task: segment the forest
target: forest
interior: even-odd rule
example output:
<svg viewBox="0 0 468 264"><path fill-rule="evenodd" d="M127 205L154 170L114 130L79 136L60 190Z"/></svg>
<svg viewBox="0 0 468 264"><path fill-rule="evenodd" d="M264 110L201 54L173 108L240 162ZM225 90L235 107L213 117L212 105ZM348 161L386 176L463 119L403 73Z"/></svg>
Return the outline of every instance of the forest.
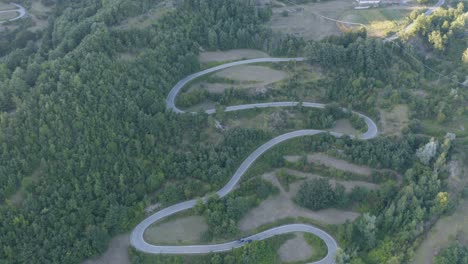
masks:
<svg viewBox="0 0 468 264"><path fill-rule="evenodd" d="M378 117L377 104L407 103L411 107L412 120L403 137L379 137L370 141L354 141L347 137L337 138L326 134L301 139L299 146L305 151L323 151L330 148L335 150L335 156L360 164L396 170L404 176L400 187L392 182L378 192L363 193L358 190L346 196L340 186L332 188L325 182L311 182L302 186L304 194L316 188L330 191L319 201L306 200L306 195L297 197L297 203L310 208L338 207L352 204L364 197L371 197L374 201L367 212L356 220L336 228L335 233L343 250L339 257L347 263L406 263L411 259L415 243L439 217L455 205L447 193L445 165L457 143L467 147L466 134L454 140L439 131L431 139L422 133L426 128L423 120L432 119L442 125L466 114L464 93L457 84L467 72L466 66L451 75L451 81L433 84L439 78L425 68L422 57L410 46L400 42L398 48L367 37L365 31L345 34L325 42L307 41L297 37L280 35L263 26L271 17L271 8L256 8L253 0L175 0L176 10L147 27L130 29L119 27L126 19L143 14L161 1L104 0L42 0L44 4L55 7L45 30L34 32L27 31L29 21L23 21L15 31L1 32L0 51L0 263L77 263L103 252L113 236L129 231L145 217L144 208L157 201L164 206L205 195L222 187L245 157L275 134L259 130L239 128L224 132L218 144L207 144L203 134L210 121L208 115L178 115L165 109L165 97L176 81L202 68L196 57L202 49L221 50L236 48L253 48L263 50L274 56L307 56L308 62L324 68L330 75L310 85L330 87L319 99ZM223 199L215 198L195 209L208 220L207 242L214 237L231 237L238 232L235 225L242 215L276 190L260 181L252 180L246 191ZM461 11L466 11L462 4L443 13L435 13L431 20L416 18L418 33L441 52L459 32ZM276 249L285 238L278 237L271 242L256 242L230 253L201 256L198 263L276 263ZM436 263L464 263L467 249L454 243L436 258ZM310 122L329 128L333 120L347 115L334 107L310 114ZM134 263L185 263L185 256L160 256L153 258L134 251L131 255ZM270 168L283 166L281 155L288 147L279 147L263 157ZM433 96L412 96L410 91L424 85ZM200 98L181 97L181 105L190 105L209 95L201 93ZM442 62L436 64L445 72L460 66ZM362 120L348 114L354 126L363 130ZM226 105L232 97L245 98L233 93L224 98ZM132 60L124 59L122 54L132 54ZM22 0L20 4L31 5L31 0ZM299 84L291 83L288 87L293 90Z"/></svg>

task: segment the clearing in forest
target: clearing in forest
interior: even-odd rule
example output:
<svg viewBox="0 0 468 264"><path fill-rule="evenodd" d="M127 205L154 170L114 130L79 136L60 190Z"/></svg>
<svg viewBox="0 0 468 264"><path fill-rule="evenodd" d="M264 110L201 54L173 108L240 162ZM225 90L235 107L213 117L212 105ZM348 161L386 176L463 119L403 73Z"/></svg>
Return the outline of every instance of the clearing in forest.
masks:
<svg viewBox="0 0 468 264"><path fill-rule="evenodd" d="M290 262L305 261L312 257L313 253L313 249L307 242L304 237L304 233L294 233L295 237L286 241L283 245L279 248L278 253L282 262Z"/></svg>
<svg viewBox="0 0 468 264"><path fill-rule="evenodd" d="M0 21L3 21L12 19L18 16L18 13L14 11L9 11L11 12L0 13Z"/></svg>
<svg viewBox="0 0 468 264"><path fill-rule="evenodd" d="M391 111L384 110L380 110L380 117L381 117L380 121L382 128L380 133L387 135L401 135L402 129L408 125L409 121L408 106L406 105L395 105Z"/></svg>
<svg viewBox="0 0 468 264"><path fill-rule="evenodd" d="M199 55L199 60L201 63L220 62L232 61L248 59L261 58L269 57L269 55L264 52L258 50L250 49L233 49L235 50L221 51L214 51L204 52Z"/></svg>
<svg viewBox="0 0 468 264"><path fill-rule="evenodd" d="M29 28L29 30L35 32L46 28L48 24L48 18L52 10L52 7L46 6L40 1L32 1L31 9L29 10L28 11L31 18L33 22L33 26Z"/></svg>
<svg viewBox="0 0 468 264"><path fill-rule="evenodd" d="M2 2L0 2L0 11L6 10L10 10L17 9L16 7L10 4Z"/></svg>
<svg viewBox="0 0 468 264"><path fill-rule="evenodd" d="M340 170L371 177L372 170L370 167L353 164L347 161L340 159L338 159L323 153L316 153L307 155L308 162L312 162L317 163ZM285 156L285 159L291 162L295 162L299 160L302 156L293 155Z"/></svg>
<svg viewBox="0 0 468 264"><path fill-rule="evenodd" d="M354 128L353 127L351 123L348 119L339 119L338 121L337 119L334 125L331 129L327 129L327 130L345 134L352 135L357 135L362 133L360 132Z"/></svg>
<svg viewBox="0 0 468 264"><path fill-rule="evenodd" d="M290 217L304 217L312 219L325 224L342 224L348 220L352 221L358 217L359 213L351 211L347 211L338 209L326 209L317 211L313 211L299 206L294 203L292 199L296 194L302 181L298 181L290 185L290 190L286 191L284 190L276 177L276 170L263 175L263 179L270 181L275 186L279 188L280 192L278 195L271 197L264 201L257 207L248 212L241 220L239 223L239 228L243 231L251 230L259 227L265 224Z"/></svg>
<svg viewBox="0 0 468 264"><path fill-rule="evenodd" d="M353 8L353 1L335 0L337 1L327 1L316 3L310 3L298 5L291 5L286 1L287 7L279 4L273 5L273 14L270 23L270 27L275 31L303 37L308 40L319 40L332 35L340 35L341 32L334 21L330 21L318 15L320 15L332 18L337 18L344 12Z"/></svg>
<svg viewBox="0 0 468 264"><path fill-rule="evenodd" d="M208 226L203 216L188 216L161 223L155 223L145 230L144 236L145 240L152 244L180 244L195 243L199 241L202 234L208 230Z"/></svg>
<svg viewBox="0 0 468 264"><path fill-rule="evenodd" d="M342 14L339 20L364 24L367 28L368 35L376 37L384 37L393 32L397 32L405 26L405 17L409 15L414 10L423 8L422 7L410 6L392 6L357 10L352 9ZM352 28L344 24L343 24L344 28Z"/></svg>
<svg viewBox="0 0 468 264"><path fill-rule="evenodd" d="M265 66L253 65L244 65L240 66L232 67L215 73L210 77L214 79L197 83L191 86L188 91L192 91L196 89L205 89L211 93L222 93L226 90L231 88L238 89L246 89L251 88L255 89L255 92L262 92L266 89L268 85L281 80L287 77L287 73L283 71L270 68Z"/></svg>
<svg viewBox="0 0 468 264"><path fill-rule="evenodd" d="M150 9L145 13L141 15L129 18L122 22L117 28L124 29L142 29L147 27L155 23L165 15L174 10L175 10L174 1L170 0L166 0L168 1L163 1L155 6L154 8Z"/></svg>

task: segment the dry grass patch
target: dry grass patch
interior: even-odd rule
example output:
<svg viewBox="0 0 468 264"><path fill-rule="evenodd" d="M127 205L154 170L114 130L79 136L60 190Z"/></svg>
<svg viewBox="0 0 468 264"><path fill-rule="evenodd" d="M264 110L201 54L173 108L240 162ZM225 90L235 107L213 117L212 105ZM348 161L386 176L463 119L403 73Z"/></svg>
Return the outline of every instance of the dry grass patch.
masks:
<svg viewBox="0 0 468 264"><path fill-rule="evenodd" d="M370 36L380 37L384 37L390 32L394 32L399 30L404 27L404 18L412 11L419 7L401 6L390 6L388 7L384 7L358 10L352 9L346 12L341 16L340 20L352 22L357 23L361 23L367 26L367 31Z"/></svg>
<svg viewBox="0 0 468 264"><path fill-rule="evenodd" d="M353 6L353 1L335 0L337 1L327 1L316 3L310 3L299 5L290 6L274 5L272 18L270 22L270 27L275 31L303 37L308 40L312 39L315 40L323 39L325 37L333 35L340 35L341 33L335 22L326 19L319 16L318 14L332 18L338 18L344 12L351 9Z"/></svg>
<svg viewBox="0 0 468 264"><path fill-rule="evenodd" d="M342 180L330 179L330 183L334 188L338 182L346 188L346 192L350 192L353 188L359 186L370 190L374 190L378 189L378 185L376 184L363 181L349 180ZM318 179L323 178L329 178L318 175L310 173L306 173L289 169L284 170L289 174L295 176L304 178L306 180ZM292 199L299 190L300 186L304 181L298 181L290 184L290 190L289 194Z"/></svg>
<svg viewBox="0 0 468 264"><path fill-rule="evenodd" d="M370 167L352 164L347 161L335 158L326 154L322 153L316 153L307 156L308 162L312 162L321 164L325 166L334 168L339 170L346 171L370 177L373 171ZM291 162L295 162L299 160L302 156L296 156L290 155L292 156L285 156L285 159Z"/></svg>
<svg viewBox="0 0 468 264"><path fill-rule="evenodd" d="M336 209L329 209L314 211L296 205L291 198L295 196L301 182L296 182L291 185L290 191L286 192L282 187L275 175L276 171L263 174L264 179L269 181L281 190L278 195L271 197L264 201L257 207L248 212L241 220L239 223L239 228L243 231L248 231L259 227L265 224L289 217L302 217L309 218L324 224L342 224L348 220L352 221L358 217L360 213Z"/></svg>
<svg viewBox="0 0 468 264"><path fill-rule="evenodd" d="M145 240L153 244L182 244L195 243L199 241L202 234L208 230L208 226L205 220L202 216L189 216L175 219L168 222L158 223L153 224L145 231L144 236Z"/></svg>
<svg viewBox="0 0 468 264"><path fill-rule="evenodd" d="M287 73L283 71L272 69L266 66L250 65L243 65L229 68L215 73L210 76L216 81L206 81L195 83L189 87L188 92L198 89L205 89L211 93L222 93L226 90L231 88L236 89L254 89L256 92L263 91L272 83L280 81L287 77ZM221 79L218 81L215 79Z"/></svg>
<svg viewBox="0 0 468 264"><path fill-rule="evenodd" d="M382 127L382 134L391 135L400 135L403 128L407 126L409 122L408 107L407 105L396 105L391 111L383 110L379 110L381 118L380 122Z"/></svg>
<svg viewBox="0 0 468 264"><path fill-rule="evenodd" d="M158 4L153 8L149 10L144 14L134 17L129 18L122 22L117 28L124 29L140 29L145 28L156 22L165 15L174 10L175 10L174 2L172 0L168 0L162 2Z"/></svg>
<svg viewBox="0 0 468 264"><path fill-rule="evenodd" d="M18 16L18 12L14 11L10 11L8 12L4 12L0 13L0 21L3 21L12 19Z"/></svg>
<svg viewBox="0 0 468 264"><path fill-rule="evenodd" d="M467 222L468 216L468 201L464 200L458 207L456 212L450 216L445 216L439 219L417 250L416 249L414 263L417 264L431 264L435 255L442 249L448 246L459 233L468 234L468 226Z"/></svg>
<svg viewBox="0 0 468 264"><path fill-rule="evenodd" d="M41 30L46 28L48 24L48 18L51 13L52 9L52 7L46 6L41 3L42 2L38 0L36 1L32 1L31 9L28 11L30 16L33 21L34 26L28 29L34 32L37 31Z"/></svg>
<svg viewBox="0 0 468 264"><path fill-rule="evenodd" d="M340 119L336 121L334 126L330 129L326 129L329 131L332 131L349 135L358 135L362 133L355 129L354 129L349 120L347 119Z"/></svg>
<svg viewBox="0 0 468 264"><path fill-rule="evenodd" d="M268 67L263 66L251 65L243 65L229 68L216 73L215 75L220 77L242 82L253 82L260 83L264 85L282 80L287 76L286 72L280 70L276 70Z"/></svg>
<svg viewBox="0 0 468 264"><path fill-rule="evenodd" d="M16 7L8 3L0 2L0 11L7 10L17 9Z"/></svg>
<svg viewBox="0 0 468 264"><path fill-rule="evenodd" d="M304 237L303 233L294 233L295 237L286 241L279 249L278 251L281 261L286 262L291 262L304 261L309 259L313 254L313 250L307 242Z"/></svg>
<svg viewBox="0 0 468 264"><path fill-rule="evenodd" d="M240 60L247 59L260 58L269 57L269 55L264 52L258 50L248 49L236 49L234 50L224 51L204 52L199 55L199 61L202 63L216 62L220 62Z"/></svg>

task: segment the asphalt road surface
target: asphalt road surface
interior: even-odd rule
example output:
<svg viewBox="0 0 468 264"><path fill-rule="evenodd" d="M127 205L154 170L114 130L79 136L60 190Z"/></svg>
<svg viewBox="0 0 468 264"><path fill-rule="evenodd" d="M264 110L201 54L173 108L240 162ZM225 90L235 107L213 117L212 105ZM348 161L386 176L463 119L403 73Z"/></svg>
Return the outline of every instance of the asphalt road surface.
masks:
<svg viewBox="0 0 468 264"><path fill-rule="evenodd" d="M238 240L220 244L179 246L160 246L150 244L144 240L144 231L152 224L164 218L182 211L192 208L196 205L197 199L179 203L163 209L157 212L145 219L135 227L131 235L131 245L140 251L152 254L201 254L213 252L221 252L226 251L243 246L246 240L263 240L277 235L295 232L306 232L316 235L324 241L327 247L328 251L327 255L322 259L312 263L319 264L325 264L334 263L334 256L338 246L334 238L324 231L311 225L301 224L296 224L284 225L266 230L260 233L244 238L243 241ZM285 141L299 137L315 135L321 133L329 133L338 137L343 136L343 134L321 130L308 129L290 132L276 137L263 144L247 157L239 167L225 186L216 193L222 198L232 191L249 168L260 156L273 147ZM178 113L186 113L175 105L175 99L184 86L193 80L201 76L230 67L248 64L266 62L273 62L304 61L306 58L260 58L233 62L221 65L192 74L179 81L171 90L166 100L167 108ZM232 106L227 107L224 111L239 111L247 109L273 107L292 107L297 106L300 102L271 102L269 103L261 103ZM360 113L356 113L364 119L368 128L366 132L358 136L360 140L365 140L373 138L377 136L378 132L376 124L368 117ZM308 102L302 102L303 107L324 108L324 104ZM214 114L217 110L212 109L205 111L208 114ZM202 201L207 201L205 196Z"/></svg>
<svg viewBox="0 0 468 264"><path fill-rule="evenodd" d="M26 15L27 12L26 11L24 7L18 4L14 3L10 3L10 4L15 6L19 9L4 10L0 11L0 13L18 12L18 16L14 18L8 20L2 21L0 21L0 24L6 22L14 21L19 19Z"/></svg>

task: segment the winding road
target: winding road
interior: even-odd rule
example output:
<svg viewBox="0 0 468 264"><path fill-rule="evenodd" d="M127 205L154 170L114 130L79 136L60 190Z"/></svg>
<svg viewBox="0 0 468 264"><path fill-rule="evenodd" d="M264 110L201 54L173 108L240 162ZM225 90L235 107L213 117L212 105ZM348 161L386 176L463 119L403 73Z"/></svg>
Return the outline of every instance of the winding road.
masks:
<svg viewBox="0 0 468 264"><path fill-rule="evenodd" d="M295 232L305 232L314 234L324 241L328 249L327 255L322 259L312 263L317 264L327 264L334 263L334 256L338 246L334 238L324 231L314 226L303 224L294 224L284 225L266 230L260 233L244 238L244 241L234 241L220 244L206 245L170 246L160 246L150 244L144 240L144 231L152 224L164 218L182 211L193 208L196 204L198 200L194 199L189 201L179 203L163 209L157 212L145 219L135 227L131 234L130 241L132 246L138 250L146 253L155 254L199 254L228 251L245 245L245 240L263 240L277 235ZM314 135L321 133L329 133L338 137L344 134L321 130L307 129L290 132L276 137L263 144L248 156L242 163L225 186L216 193L222 198L231 192L249 168L260 156L273 147L285 141L295 138ZM301 57L299 58L264 58L239 61L228 63L214 67L189 75L177 83L170 92L166 100L167 108L177 113L187 113L176 107L175 100L178 94L186 84L201 76L230 67L255 63L263 63L268 62L273 63L293 61L303 61L306 59ZM247 104L227 107L224 111L237 111L256 108L279 107L292 107L297 106L300 102L273 102L265 103ZM356 113L366 122L368 129L365 133L358 135L359 139L365 140L373 138L378 134L377 126L370 118L362 114ZM324 104L317 103L303 102L302 107L321 108L325 108ZM217 110L212 109L205 111L208 114L214 114ZM201 200L206 201L206 196Z"/></svg>
<svg viewBox="0 0 468 264"><path fill-rule="evenodd" d="M22 6L18 4L14 3L9 3L12 5L17 7L19 9L4 10L0 11L0 14L3 13L17 12L18 14L18 16L17 17L2 21L0 21L0 24L7 22L9 22L17 20L23 17L27 14L26 9Z"/></svg>

